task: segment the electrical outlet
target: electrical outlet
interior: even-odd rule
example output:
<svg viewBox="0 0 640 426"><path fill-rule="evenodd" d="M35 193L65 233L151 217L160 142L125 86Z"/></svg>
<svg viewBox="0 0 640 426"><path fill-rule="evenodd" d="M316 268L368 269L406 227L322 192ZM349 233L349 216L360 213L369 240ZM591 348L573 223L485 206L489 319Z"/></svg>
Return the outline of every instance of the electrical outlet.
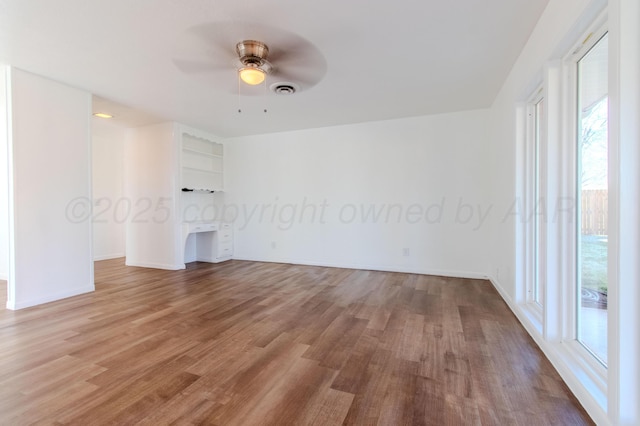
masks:
<svg viewBox="0 0 640 426"><path fill-rule="evenodd" d="M406 257L410 256L410 249L408 248L403 248L402 254Z"/></svg>
<svg viewBox="0 0 640 426"><path fill-rule="evenodd" d="M271 243L271 247L272 249L276 249L276 245L277 246L275 241L272 241Z"/></svg>

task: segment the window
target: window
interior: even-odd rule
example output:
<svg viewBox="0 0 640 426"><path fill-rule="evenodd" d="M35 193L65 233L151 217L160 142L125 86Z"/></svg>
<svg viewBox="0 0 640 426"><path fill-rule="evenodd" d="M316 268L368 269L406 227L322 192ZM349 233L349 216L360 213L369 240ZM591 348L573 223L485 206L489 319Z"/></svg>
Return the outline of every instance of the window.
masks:
<svg viewBox="0 0 640 426"><path fill-rule="evenodd" d="M606 33L592 45L587 47L576 63L577 87L577 109L576 174L575 178L576 198L576 239L575 243L576 257L576 339L606 366L607 360L607 330L608 314L607 305L608 285L607 281L608 261L608 38Z"/></svg>
<svg viewBox="0 0 640 426"><path fill-rule="evenodd" d="M546 134L545 117L545 100L543 92L543 87L539 87L530 98L527 104L528 117L527 132L527 195L527 215L526 219L528 239L528 256L527 293L526 302L533 305L532 307L540 312L544 298L544 238L546 211L545 195L542 190L542 175L541 171L542 155Z"/></svg>
<svg viewBox="0 0 640 426"><path fill-rule="evenodd" d="M606 15L602 15L563 59L546 64L542 77L543 84L529 86L535 89L517 109L519 143L516 157L521 163L519 194L523 195L523 220L515 231L520 242L516 258L522 266L518 290L518 301L529 324L575 374L602 407L606 407L609 315L607 300L609 283L609 264L615 260L616 251L608 248L609 236L614 240L620 235L614 225L609 235L609 168L617 167L610 160L609 134L608 39L605 26ZM615 191L615 181L610 188Z"/></svg>
<svg viewBox="0 0 640 426"><path fill-rule="evenodd" d="M536 102L534 106L534 136L533 159L533 193L536 204L535 214L533 220L533 241L534 245L533 256L533 302L542 305L544 296L544 286L541 281L542 276L541 272L541 252L543 245L542 230L544 214L544 205L541 193L540 155L542 142L545 134L543 125L544 107L545 100L541 97Z"/></svg>
<svg viewBox="0 0 640 426"><path fill-rule="evenodd" d="M524 200L517 212L527 212L527 219L516 223L516 313L553 363L597 424L640 424L639 393L640 325L640 270L638 266L640 231L637 220L640 216L640 131L637 114L640 107L640 55L637 20L640 3L631 1L593 2L538 71L532 75L516 103L515 128L517 170L516 189L517 200ZM546 199L547 217L534 223L531 214L536 198ZM534 90L541 80L543 91Z"/></svg>

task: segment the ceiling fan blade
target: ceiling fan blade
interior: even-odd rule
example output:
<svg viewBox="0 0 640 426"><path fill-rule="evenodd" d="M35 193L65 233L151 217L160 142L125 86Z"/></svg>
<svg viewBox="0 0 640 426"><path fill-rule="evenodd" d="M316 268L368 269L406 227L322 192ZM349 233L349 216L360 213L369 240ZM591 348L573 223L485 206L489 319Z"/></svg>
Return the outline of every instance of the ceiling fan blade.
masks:
<svg viewBox="0 0 640 426"><path fill-rule="evenodd" d="M326 73L327 65L323 55L311 42L296 34L258 22L234 21L209 22L195 26L189 29L177 40L175 48L176 52L173 61L177 68L186 73L208 73L226 70L232 71L241 67L235 45L242 40L257 40L266 44L269 49L268 61L274 68L270 74L272 82L285 81L298 84L303 88L310 88L319 82Z"/></svg>
<svg viewBox="0 0 640 426"><path fill-rule="evenodd" d="M232 69L228 66L225 66L206 61L199 61L180 59L173 59L172 61L176 67L181 71L188 74L209 73Z"/></svg>
<svg viewBox="0 0 640 426"><path fill-rule="evenodd" d="M222 55L223 57L230 58L236 57L235 46L237 42L233 34L234 31L229 22L211 22L192 27L189 31L194 37L198 38L204 48L211 54Z"/></svg>
<svg viewBox="0 0 640 426"><path fill-rule="evenodd" d="M295 83L300 85L302 89L308 89L316 85L321 80L325 73L324 71L316 70L304 70L302 71L294 69L285 70L278 68L272 74L272 80L278 81Z"/></svg>
<svg viewBox="0 0 640 426"><path fill-rule="evenodd" d="M226 69L233 70L238 57L235 51L235 44L228 41L226 32L227 24L217 25L215 21L190 28L184 33L176 39L173 49L175 53L172 59L173 63L180 71L190 74L212 72Z"/></svg>

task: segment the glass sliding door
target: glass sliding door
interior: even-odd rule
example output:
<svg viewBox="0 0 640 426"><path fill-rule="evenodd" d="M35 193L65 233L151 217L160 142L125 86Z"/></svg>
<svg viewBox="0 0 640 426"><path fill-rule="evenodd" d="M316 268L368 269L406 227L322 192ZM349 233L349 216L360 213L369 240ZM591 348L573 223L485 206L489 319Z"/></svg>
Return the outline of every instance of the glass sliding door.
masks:
<svg viewBox="0 0 640 426"><path fill-rule="evenodd" d="M576 267L577 285L576 291L577 303L577 338L598 360L607 365L607 329L608 313L607 306L608 284L607 280L608 246L608 37L605 33L577 62L577 101L578 111L576 196L577 200L577 239L576 243L577 263Z"/></svg>

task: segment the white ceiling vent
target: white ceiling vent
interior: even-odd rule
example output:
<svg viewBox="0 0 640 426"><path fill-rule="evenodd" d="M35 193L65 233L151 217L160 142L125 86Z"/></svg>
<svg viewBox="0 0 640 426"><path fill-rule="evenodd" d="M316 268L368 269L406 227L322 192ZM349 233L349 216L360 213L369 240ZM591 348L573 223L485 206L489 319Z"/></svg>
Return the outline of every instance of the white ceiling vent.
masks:
<svg viewBox="0 0 640 426"><path fill-rule="evenodd" d="M288 82L279 82L271 85L270 87L271 91L278 95L291 95L297 92L299 88L296 84Z"/></svg>

